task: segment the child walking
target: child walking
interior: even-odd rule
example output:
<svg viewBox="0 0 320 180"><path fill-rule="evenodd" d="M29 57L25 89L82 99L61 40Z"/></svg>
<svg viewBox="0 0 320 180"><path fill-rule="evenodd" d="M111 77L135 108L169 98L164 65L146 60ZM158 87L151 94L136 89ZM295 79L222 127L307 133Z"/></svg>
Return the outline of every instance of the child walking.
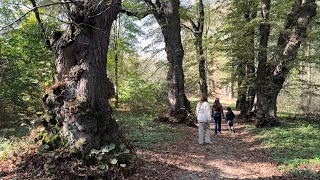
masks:
<svg viewBox="0 0 320 180"><path fill-rule="evenodd" d="M234 113L233 112L229 106L227 109L226 117L227 123L229 127L229 130L234 132L235 133L233 122L233 121L235 117Z"/></svg>

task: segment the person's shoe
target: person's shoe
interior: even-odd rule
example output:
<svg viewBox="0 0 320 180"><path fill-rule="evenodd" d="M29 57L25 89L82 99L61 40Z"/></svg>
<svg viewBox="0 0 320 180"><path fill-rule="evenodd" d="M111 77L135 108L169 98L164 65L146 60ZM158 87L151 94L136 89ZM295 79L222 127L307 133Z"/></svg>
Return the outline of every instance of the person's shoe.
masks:
<svg viewBox="0 0 320 180"><path fill-rule="evenodd" d="M235 130L233 130L233 133L235 133Z"/></svg>
<svg viewBox="0 0 320 180"><path fill-rule="evenodd" d="M204 143L207 144L212 144L212 142L207 142L209 143Z"/></svg>

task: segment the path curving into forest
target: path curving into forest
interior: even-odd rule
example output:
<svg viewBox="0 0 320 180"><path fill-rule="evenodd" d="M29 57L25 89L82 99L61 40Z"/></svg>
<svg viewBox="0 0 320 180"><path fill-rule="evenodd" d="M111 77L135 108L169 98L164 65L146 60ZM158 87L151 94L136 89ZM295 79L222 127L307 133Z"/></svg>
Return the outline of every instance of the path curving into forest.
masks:
<svg viewBox="0 0 320 180"><path fill-rule="evenodd" d="M212 144L209 144L201 146L197 145L197 134L198 132L196 128L190 128L179 126L179 128L184 128L187 135L178 142L162 143L158 143L154 149L150 150L138 150L137 152L142 158L144 162L134 175L129 179L176 179L180 180L215 179L283 179L281 173L277 168L276 164L271 161L268 154L263 151L263 147L245 128L245 123L237 123L237 120L235 124L236 129L236 133L232 133L227 130L225 121L222 126L222 134L214 135L214 131L211 132L211 138ZM213 124L209 127L213 130Z"/></svg>

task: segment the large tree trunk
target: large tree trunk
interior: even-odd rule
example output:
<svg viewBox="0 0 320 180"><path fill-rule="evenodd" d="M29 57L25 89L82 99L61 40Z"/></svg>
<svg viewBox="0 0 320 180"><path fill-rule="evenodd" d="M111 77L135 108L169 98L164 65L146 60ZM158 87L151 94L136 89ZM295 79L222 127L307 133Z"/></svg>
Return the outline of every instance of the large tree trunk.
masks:
<svg viewBox="0 0 320 180"><path fill-rule="evenodd" d="M51 124L58 123L61 127L59 133L62 138L66 140L69 146L85 153L89 152L92 148L100 148L103 144L119 141L118 130L118 126L114 119L112 119L110 106L108 100L114 93L113 85L107 77L106 70L106 65L107 55L111 26L117 15L121 4L121 0L113 0L111 4L106 1L93 0L84 2L83 7L79 4L71 6L70 18L72 21L65 32L55 32L52 42L54 46L56 57L56 66L57 70L56 83L44 97L44 101L49 115Z"/></svg>
<svg viewBox="0 0 320 180"><path fill-rule="evenodd" d="M295 0L292 6L292 10L288 15L286 21L284 25L284 29L279 35L277 46L278 50L272 58L271 62L276 62L276 64L271 64L265 73L261 73L261 68L258 67L258 77L259 87L257 92L258 98L257 107L257 111L258 118L256 123L256 127L262 127L272 125L276 123L276 112L277 114L276 104L277 96L281 89L285 80L287 75L291 69L290 65L296 58L297 52L300 46L302 40L306 39L307 27L311 20L316 14L316 5L315 0ZM269 98L275 98L270 100ZM259 65L260 67L260 60Z"/></svg>
<svg viewBox="0 0 320 180"><path fill-rule="evenodd" d="M256 91L257 95L257 118L264 119L269 117L275 119L275 114L273 113L265 113L269 111L269 107L271 108L268 98L271 97L264 93L268 93L267 89L268 87L268 83L266 82L267 62L267 52L268 42L270 34L270 27L269 20L270 4L270 0L261 0L261 15L263 19L263 21L260 25L259 29L260 35L259 33L260 39L259 45L258 62L257 75L257 79L256 83L257 87Z"/></svg>
<svg viewBox="0 0 320 180"><path fill-rule="evenodd" d="M180 2L177 0L165 0L163 3L157 0L155 4L150 1L144 0L155 10L154 15L161 28L165 43L165 50L167 54L167 58L169 63L169 69L167 75L168 89L169 109L168 107L169 115L175 120L173 121L182 122L186 120L187 112L191 110L190 104L186 97L184 89L184 74L182 65L184 53L183 47L182 47L180 31L181 31L180 24L180 19L179 8Z"/></svg>
<svg viewBox="0 0 320 180"><path fill-rule="evenodd" d="M282 83L280 82L276 84L274 84L274 82L270 80L266 80L263 85L263 88L258 88L257 93L257 116L256 127L260 127L271 126L278 124L277 116L276 111L277 113L277 97L282 87Z"/></svg>

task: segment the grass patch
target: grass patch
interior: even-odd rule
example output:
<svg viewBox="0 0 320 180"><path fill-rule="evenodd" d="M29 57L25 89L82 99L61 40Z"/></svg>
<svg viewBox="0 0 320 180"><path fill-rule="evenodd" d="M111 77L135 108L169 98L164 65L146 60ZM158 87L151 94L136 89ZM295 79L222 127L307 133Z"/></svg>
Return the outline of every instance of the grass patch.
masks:
<svg viewBox="0 0 320 180"><path fill-rule="evenodd" d="M267 147L267 151L269 151L273 159L280 164L279 168L289 173L294 174L302 174L300 175L308 174L312 173L319 171L320 159L320 124L310 123L305 120L301 119L291 120L284 118L284 116L280 116L282 125L279 127L277 127L258 129L251 127L250 126L251 130L257 139L262 141ZM313 174L319 178L319 172L318 174Z"/></svg>
<svg viewBox="0 0 320 180"><path fill-rule="evenodd" d="M26 127L20 127L16 128L8 128L0 129L0 159L4 158L6 155L12 152L13 152L14 147L19 139L20 138L29 134L29 129Z"/></svg>
<svg viewBox="0 0 320 180"><path fill-rule="evenodd" d="M115 113L115 117L120 125L120 128L126 137L133 142L136 148L141 149L152 149L155 144L159 142L168 142L177 140L181 138L185 133L183 129L176 125L168 124L157 123L153 121L156 117L155 115L140 113L142 114L126 113Z"/></svg>

